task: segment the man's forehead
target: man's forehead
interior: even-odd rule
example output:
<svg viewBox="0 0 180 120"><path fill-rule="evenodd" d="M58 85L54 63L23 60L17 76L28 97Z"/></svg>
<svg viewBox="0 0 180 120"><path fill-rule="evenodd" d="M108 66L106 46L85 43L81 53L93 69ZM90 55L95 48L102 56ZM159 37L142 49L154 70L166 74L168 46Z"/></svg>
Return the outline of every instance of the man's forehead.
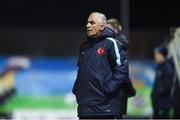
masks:
<svg viewBox="0 0 180 120"><path fill-rule="evenodd" d="M89 16L88 21L95 21L93 22L101 20L100 16L96 15L97 14L93 14Z"/></svg>
<svg viewBox="0 0 180 120"><path fill-rule="evenodd" d="M88 19L96 19L101 18L97 15L95 14L91 14L93 15L90 15Z"/></svg>

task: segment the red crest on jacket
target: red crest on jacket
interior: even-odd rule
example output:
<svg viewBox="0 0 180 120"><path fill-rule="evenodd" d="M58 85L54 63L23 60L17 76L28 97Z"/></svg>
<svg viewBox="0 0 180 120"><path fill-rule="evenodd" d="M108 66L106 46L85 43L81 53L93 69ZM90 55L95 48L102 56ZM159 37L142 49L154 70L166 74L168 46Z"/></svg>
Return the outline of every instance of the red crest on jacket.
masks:
<svg viewBox="0 0 180 120"><path fill-rule="evenodd" d="M97 53L99 55L104 55L105 51L105 49L101 47L102 48L98 48Z"/></svg>

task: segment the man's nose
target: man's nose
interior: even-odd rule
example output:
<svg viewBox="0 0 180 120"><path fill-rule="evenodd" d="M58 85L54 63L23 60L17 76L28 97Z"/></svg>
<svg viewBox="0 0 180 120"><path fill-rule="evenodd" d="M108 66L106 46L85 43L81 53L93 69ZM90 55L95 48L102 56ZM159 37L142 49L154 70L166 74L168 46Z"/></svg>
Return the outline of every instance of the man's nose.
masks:
<svg viewBox="0 0 180 120"><path fill-rule="evenodd" d="M90 27L90 23L87 23L86 27L88 27L86 28Z"/></svg>

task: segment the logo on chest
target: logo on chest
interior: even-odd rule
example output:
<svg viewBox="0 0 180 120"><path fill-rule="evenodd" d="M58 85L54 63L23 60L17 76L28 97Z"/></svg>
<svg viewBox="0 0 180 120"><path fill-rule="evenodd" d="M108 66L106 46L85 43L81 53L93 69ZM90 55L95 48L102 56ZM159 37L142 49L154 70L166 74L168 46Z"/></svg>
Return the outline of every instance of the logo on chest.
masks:
<svg viewBox="0 0 180 120"><path fill-rule="evenodd" d="M97 53L99 55L104 55L105 54L105 50L102 46L101 48L98 48Z"/></svg>

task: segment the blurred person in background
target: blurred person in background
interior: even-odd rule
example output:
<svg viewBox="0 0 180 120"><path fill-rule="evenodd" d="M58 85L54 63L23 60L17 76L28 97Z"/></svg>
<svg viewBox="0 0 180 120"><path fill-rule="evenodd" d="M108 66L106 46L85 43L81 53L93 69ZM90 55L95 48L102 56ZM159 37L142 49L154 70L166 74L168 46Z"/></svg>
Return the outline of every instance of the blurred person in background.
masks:
<svg viewBox="0 0 180 120"><path fill-rule="evenodd" d="M156 73L156 77L155 78L151 95L152 104L153 112L153 118L170 118L170 111L172 107L172 99L171 95L172 83L174 75L174 69L173 64L171 59L167 59L168 52L166 48L162 46L158 47L156 47L154 53L154 58L157 65Z"/></svg>
<svg viewBox="0 0 180 120"><path fill-rule="evenodd" d="M179 52L180 52L178 45L177 46L174 44L178 44L180 45L180 27L171 27L170 30L170 35L168 39L166 39L168 45L173 44L176 46L173 46L173 48L177 53L176 52L173 56L173 52L170 48L171 51L169 52L172 54L170 54L173 59L174 65L174 71L175 69L173 83L172 88L172 92L171 92L173 100L172 102L173 112L173 116L172 118L176 119L180 119L180 81L178 76L178 72L180 72L180 71L176 71L178 70L178 67L180 67L180 56ZM175 59L179 59L177 61L177 64L175 64ZM178 40L179 42L177 42Z"/></svg>
<svg viewBox="0 0 180 120"><path fill-rule="evenodd" d="M24 57L23 57L11 56L13 57L9 57L6 62L4 67L0 73L0 119L10 119L12 118L12 114L11 111L7 111L5 107L8 102L12 99L12 97L16 95L15 83L14 78L15 73L20 70L29 67L30 63L30 60L28 58Z"/></svg>
<svg viewBox="0 0 180 120"><path fill-rule="evenodd" d="M122 33L122 27L120 23L117 19L113 18L112 19L108 19L106 23L106 27L110 28L111 29L116 33L116 37L115 38L120 42L122 50L121 49L121 53L122 61L128 61L128 57L127 52L129 44L128 40L126 38ZM119 97L122 104L120 109L124 116L127 112L127 102L129 97L135 96L136 92L134 88L130 79L129 80L121 84L121 89L119 91ZM129 64L128 62L127 66Z"/></svg>
<svg viewBox="0 0 180 120"><path fill-rule="evenodd" d="M180 40L179 37L180 39L180 28L178 27L171 27L170 29L170 33L169 35L165 40L163 44L163 45L168 47L169 49L167 50L169 50L167 59L169 59L169 62L172 62L174 73L172 85L171 90L172 107L172 113L171 111L172 118L177 119L179 119L180 117L180 101L179 103L180 99L180 83L179 79L178 74L179 71L177 71L179 66L177 65L180 65L180 60L177 60L176 62L177 62L179 63L175 64L175 61L176 59L180 59L180 57L178 53L179 52L180 52L178 49L178 45L176 47L176 43L177 44L180 44L176 41ZM171 47L173 48L171 49L170 48L171 45L175 45L175 46ZM171 50L174 49L176 51L173 51ZM178 52L174 54L173 54L174 52Z"/></svg>
<svg viewBox="0 0 180 120"><path fill-rule="evenodd" d="M89 15L87 22L87 40L84 41L80 48L79 54L77 79L76 80L73 87L73 93L75 94L78 105L78 117L81 119L115 119L122 118L122 114L120 109L123 104L120 100L119 92L121 88L121 84L127 81L129 81L128 62L121 54L122 47L120 43L116 39L116 33L112 29L106 28L106 16L103 14L98 12L94 12Z"/></svg>
<svg viewBox="0 0 180 120"><path fill-rule="evenodd" d="M15 89L14 78L14 73L18 68L14 66L9 66L7 63L4 68L0 73L0 107L1 105L0 114L0 118L3 119L9 119L11 118L11 114L10 111L6 111L5 105L8 103L15 94L16 93Z"/></svg>
<svg viewBox="0 0 180 120"><path fill-rule="evenodd" d="M173 87L174 87L173 91L172 95L173 93L173 101L172 103L173 107L172 105L173 109L173 118L175 119L179 119L180 117L180 85L179 80L176 73L175 74L175 80L174 78L175 82L173 82Z"/></svg>
<svg viewBox="0 0 180 120"><path fill-rule="evenodd" d="M127 39L122 33L122 27L120 23L117 19L113 18L112 19L108 19L107 22L106 27L111 28L116 34L116 39L120 41L124 50L127 50L129 45L129 41Z"/></svg>

